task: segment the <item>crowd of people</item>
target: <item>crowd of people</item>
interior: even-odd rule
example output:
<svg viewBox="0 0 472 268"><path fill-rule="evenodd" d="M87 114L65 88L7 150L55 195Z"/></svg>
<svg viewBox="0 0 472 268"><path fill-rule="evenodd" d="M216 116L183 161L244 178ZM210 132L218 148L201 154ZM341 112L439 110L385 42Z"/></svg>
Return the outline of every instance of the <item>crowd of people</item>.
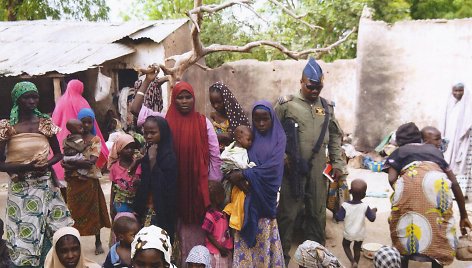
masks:
<svg viewBox="0 0 472 268"><path fill-rule="evenodd" d="M5 221L6 239L0 243L0 263L12 267L89 267L287 267L292 257L299 267L343 267L338 259L326 248L326 208L332 210L336 220L345 222L342 245L352 267L359 266L361 244L365 237L365 218L374 222L377 210L362 202L368 186L362 179L353 180L348 194L338 194L346 188L347 171L341 148L343 132L334 114L334 103L320 97L324 76L321 67L311 57L302 73L299 93L279 98L275 106L264 100L256 101L250 110L251 121L229 88L220 81L209 87L210 102L214 110L209 118L195 110L195 92L189 83L180 80L173 85L170 105L164 115L156 68L144 70L145 78L120 97L120 118L110 115L104 139L90 105L82 96L84 85L80 80L70 80L51 117L38 110L39 92L32 82L18 82L11 91L13 105L9 119L0 120L0 170L9 174L10 180ZM453 196L459 206L461 233L472 226L468 219L463 195L453 171L440 150L441 133L434 127L426 127L421 132L413 122L399 127L396 133L397 149L387 158L386 171L393 189L390 231L393 245L380 248L374 259L375 267L398 267L408 261L408 256L421 255L430 258L437 265L447 265L453 261L456 244L455 226L452 210ZM95 254L104 254L100 231L103 227L112 228L109 251L103 264L96 264L84 256L80 236L95 236ZM112 183L109 209L100 184L103 172L107 172ZM291 257L292 238L295 229L302 230L305 240ZM322 174L328 162L332 167L332 183Z"/></svg>

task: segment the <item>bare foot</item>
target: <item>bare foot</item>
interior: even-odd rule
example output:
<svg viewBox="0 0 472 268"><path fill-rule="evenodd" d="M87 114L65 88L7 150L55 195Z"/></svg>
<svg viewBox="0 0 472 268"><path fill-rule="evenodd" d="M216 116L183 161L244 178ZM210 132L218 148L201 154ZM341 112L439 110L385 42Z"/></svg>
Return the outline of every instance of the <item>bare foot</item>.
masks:
<svg viewBox="0 0 472 268"><path fill-rule="evenodd" d="M104 253L103 246L102 248L102 244L100 241L99 243L95 243L96 248L95 251L95 255L99 255Z"/></svg>
<svg viewBox="0 0 472 268"><path fill-rule="evenodd" d="M358 267L358 263L357 262L353 262L351 267L353 268L357 268Z"/></svg>

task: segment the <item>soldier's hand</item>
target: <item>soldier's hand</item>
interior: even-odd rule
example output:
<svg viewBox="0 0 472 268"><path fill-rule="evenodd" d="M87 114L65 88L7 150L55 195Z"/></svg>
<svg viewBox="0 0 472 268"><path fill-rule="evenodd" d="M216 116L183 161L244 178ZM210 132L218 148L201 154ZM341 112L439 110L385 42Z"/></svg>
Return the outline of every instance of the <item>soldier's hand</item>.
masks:
<svg viewBox="0 0 472 268"><path fill-rule="evenodd" d="M343 176L343 172L339 169L338 168L334 168L333 171L333 178L336 182L337 181Z"/></svg>

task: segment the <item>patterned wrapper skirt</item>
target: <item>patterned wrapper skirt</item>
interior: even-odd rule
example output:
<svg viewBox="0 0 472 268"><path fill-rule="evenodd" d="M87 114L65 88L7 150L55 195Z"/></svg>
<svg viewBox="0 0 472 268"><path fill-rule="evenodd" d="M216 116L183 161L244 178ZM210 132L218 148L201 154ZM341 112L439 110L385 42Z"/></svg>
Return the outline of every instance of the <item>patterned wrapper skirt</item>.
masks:
<svg viewBox="0 0 472 268"><path fill-rule="evenodd" d="M455 223L452 210L453 202L451 187L451 183L446 174L440 169L438 165L432 162L413 162L402 170L401 175L394 186L395 191L391 198L392 207L391 209L390 226L391 238L394 246L399 250L402 255L409 255L417 253L422 254L434 259L443 265L448 265L453 262L455 255L455 249L457 245L457 239L455 235Z"/></svg>
<svg viewBox="0 0 472 268"><path fill-rule="evenodd" d="M7 244L12 262L16 266L25 266L40 267L44 261L45 253L47 253L47 248L52 244L47 240L52 238L52 234L59 229L63 227L70 226L74 223L58 189L52 185L51 173L48 172L40 176L17 182L10 182L6 210L6 218L5 222L6 228Z"/></svg>
<svg viewBox="0 0 472 268"><path fill-rule="evenodd" d="M81 236L89 236L97 234L103 226L111 229L111 225L104 195L98 179L92 179L82 180L74 177L68 179L67 190L67 204L70 210L71 215L75 222L74 227L79 230Z"/></svg>
<svg viewBox="0 0 472 268"><path fill-rule="evenodd" d="M260 218L258 224L258 229L256 239L256 245L250 249L241 237L238 232L235 233L234 244L233 264L232 267L251 268L284 267L284 258L278 229L276 219Z"/></svg>

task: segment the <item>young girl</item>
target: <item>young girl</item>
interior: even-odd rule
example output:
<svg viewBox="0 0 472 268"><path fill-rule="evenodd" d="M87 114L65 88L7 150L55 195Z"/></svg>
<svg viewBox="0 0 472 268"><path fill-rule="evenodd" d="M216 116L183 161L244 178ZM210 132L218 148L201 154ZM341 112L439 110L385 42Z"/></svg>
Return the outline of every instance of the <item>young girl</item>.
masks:
<svg viewBox="0 0 472 268"><path fill-rule="evenodd" d="M147 152L142 161L142 171L141 182L139 185L134 202L134 207L139 219L141 219L145 226L152 224L160 227L166 230L172 241L174 236L176 216L176 189L177 163L173 148L172 138L169 126L164 118L151 116L146 118L144 125L144 134L148 147Z"/></svg>
<svg viewBox="0 0 472 268"><path fill-rule="evenodd" d="M176 266L171 263L172 247L168 233L164 230L158 227L151 225L151 226L142 228L135 237L131 245L131 267L139 268L140 267L159 267L175 268Z"/></svg>
<svg viewBox="0 0 472 268"><path fill-rule="evenodd" d="M217 135L220 147L220 151L223 151L225 147L229 145L233 139L232 134L239 125L251 126L248 119L242 108L228 87L221 82L217 82L209 87L209 96L211 104L215 111L211 112L210 117L214 128Z"/></svg>
<svg viewBox="0 0 472 268"><path fill-rule="evenodd" d="M101 254L104 252L100 238L100 229L103 227L111 228L111 225L106 205L105 198L98 179L88 179L84 181L81 176L77 173L76 169L89 169L89 174L94 174L93 176L97 178L101 178L101 173L96 164L95 164L100 155L101 147L101 139L95 134L97 133L94 125L95 121L95 114L90 108L83 108L78 114L78 119L82 122L84 131L83 138L85 142L90 145L83 152L84 156L90 160L78 160L73 163L62 163L63 167L67 170L66 174L67 188L67 204L70 210L71 215L75 222L74 227L77 228L82 236L86 236L95 235L96 239L95 244L96 247L95 254Z"/></svg>
<svg viewBox="0 0 472 268"><path fill-rule="evenodd" d="M134 156L136 145L132 136L124 133L119 135L113 146L109 157L108 166L110 173L110 179L112 182L111 201L113 205L112 207L116 213L125 212L133 212L132 206L136 191L137 185L139 182L141 174L141 169L140 165L141 159Z"/></svg>
<svg viewBox="0 0 472 268"><path fill-rule="evenodd" d="M223 186L220 182L214 181L209 181L209 189L211 205L206 213L202 228L206 233L205 245L211 253L211 267L231 267L232 264L231 251L233 247L233 241L230 235L227 215L222 210L224 203L225 194Z"/></svg>

